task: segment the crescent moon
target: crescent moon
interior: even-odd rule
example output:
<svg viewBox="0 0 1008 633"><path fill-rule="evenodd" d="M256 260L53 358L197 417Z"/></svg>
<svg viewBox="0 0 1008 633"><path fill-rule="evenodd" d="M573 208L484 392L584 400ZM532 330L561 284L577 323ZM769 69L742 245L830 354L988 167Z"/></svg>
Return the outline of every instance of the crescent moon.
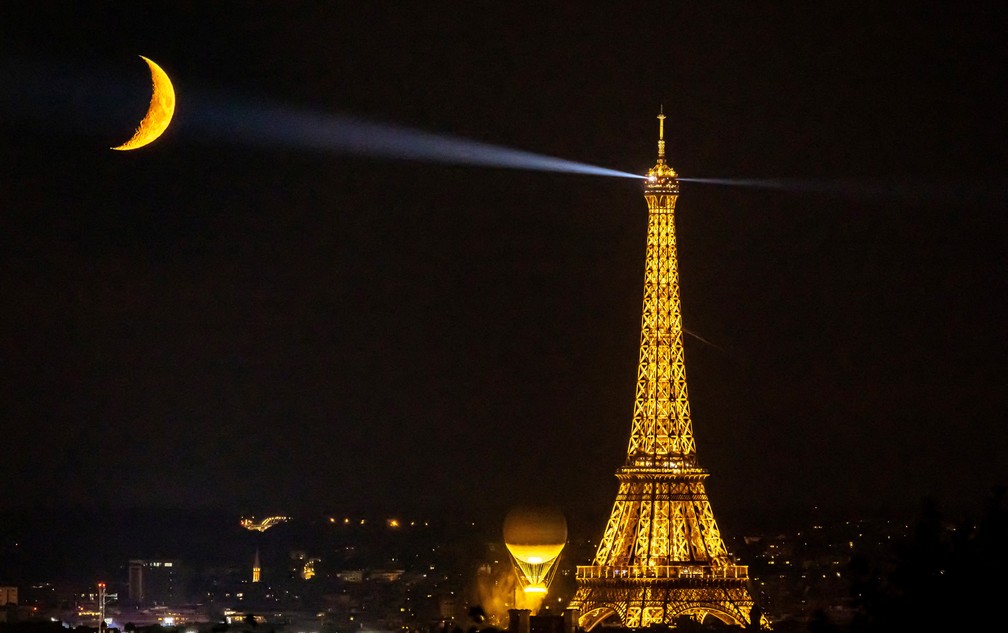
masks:
<svg viewBox="0 0 1008 633"><path fill-rule="evenodd" d="M140 56L150 67L153 86L153 92L148 110L132 137L124 143L110 149L117 150L133 150L144 146L156 140L167 128L173 116L175 105L175 92L169 77L158 65L148 58Z"/></svg>

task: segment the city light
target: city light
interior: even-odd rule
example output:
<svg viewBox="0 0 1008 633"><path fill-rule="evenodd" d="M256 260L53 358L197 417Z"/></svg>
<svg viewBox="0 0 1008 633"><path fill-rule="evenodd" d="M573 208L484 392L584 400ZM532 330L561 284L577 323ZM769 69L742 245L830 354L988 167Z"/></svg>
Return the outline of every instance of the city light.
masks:
<svg viewBox="0 0 1008 633"><path fill-rule="evenodd" d="M251 531L263 532L276 525L290 520L290 517L284 516L270 516L258 521L253 518L247 518L243 517L240 522L241 526Z"/></svg>

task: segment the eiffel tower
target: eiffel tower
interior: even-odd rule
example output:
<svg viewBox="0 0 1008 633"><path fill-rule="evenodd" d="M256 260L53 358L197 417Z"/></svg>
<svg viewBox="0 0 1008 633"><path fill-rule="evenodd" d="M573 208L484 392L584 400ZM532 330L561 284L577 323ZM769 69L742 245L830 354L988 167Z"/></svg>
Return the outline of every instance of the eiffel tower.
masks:
<svg viewBox="0 0 1008 633"><path fill-rule="evenodd" d="M675 625L684 615L702 623L709 615L729 624L747 626L754 615L765 629L769 624L759 613L748 590L748 567L734 564L721 537L703 483L709 473L698 465L687 394L674 219L674 211L679 189L677 172L665 162L663 133L665 115L659 114L658 163L648 171L643 193L649 208L641 341L633 419L626 462L616 473L619 486L613 508L592 565L576 567L577 590L569 607L580 611L579 626L588 632L615 613L626 628L640 628L655 624Z"/></svg>

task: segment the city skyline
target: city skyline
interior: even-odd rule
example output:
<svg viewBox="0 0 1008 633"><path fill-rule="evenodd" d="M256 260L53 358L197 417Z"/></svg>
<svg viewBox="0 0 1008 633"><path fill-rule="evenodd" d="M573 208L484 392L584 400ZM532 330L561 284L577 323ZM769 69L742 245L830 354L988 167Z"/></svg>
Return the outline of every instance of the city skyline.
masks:
<svg viewBox="0 0 1008 633"><path fill-rule="evenodd" d="M924 496L973 508L993 485L1008 483L1005 383L1005 130L997 74L1006 59L995 10L832 5L794 10L647 3L636 10L470 6L436 13L422 6L337 7L282 3L77 7L45 3L0 25L3 146L2 351L5 472L18 484L2 505L219 507L266 515L356 507L470 509L499 513L521 502L556 503L567 512L606 515L625 454L638 352L647 210L639 181L357 156L289 146L251 145L207 132L208 104L255 104L384 123L642 174L654 161L658 109L664 108L668 163L683 177L778 180L780 188L683 183L676 216L688 376L699 464L712 472L707 488L728 533L732 514L913 510ZM150 95L139 54L159 62L176 85L176 117L161 139L132 153L108 150L129 136ZM123 110L79 101L117 79L122 79Z"/></svg>

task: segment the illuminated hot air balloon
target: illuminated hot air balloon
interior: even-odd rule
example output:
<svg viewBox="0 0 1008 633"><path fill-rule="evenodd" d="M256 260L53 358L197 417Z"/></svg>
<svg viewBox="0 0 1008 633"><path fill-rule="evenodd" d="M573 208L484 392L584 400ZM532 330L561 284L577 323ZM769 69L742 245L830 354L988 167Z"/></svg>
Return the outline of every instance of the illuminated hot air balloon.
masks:
<svg viewBox="0 0 1008 633"><path fill-rule="evenodd" d="M512 556L520 585L526 593L545 594L556 570L556 562L567 540L567 526L565 518L557 509L546 507L516 507L509 512L504 521L503 534L505 543Z"/></svg>

